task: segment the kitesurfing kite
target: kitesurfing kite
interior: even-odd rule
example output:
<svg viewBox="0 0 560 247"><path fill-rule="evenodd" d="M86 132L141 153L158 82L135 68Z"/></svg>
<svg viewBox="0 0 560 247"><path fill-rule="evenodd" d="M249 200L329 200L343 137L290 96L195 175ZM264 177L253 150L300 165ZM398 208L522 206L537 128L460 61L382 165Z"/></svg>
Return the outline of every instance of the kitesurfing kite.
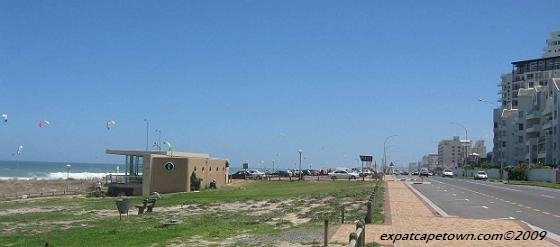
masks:
<svg viewBox="0 0 560 247"><path fill-rule="evenodd" d="M173 149L172 144L167 141L163 141L163 145L164 144L168 146L168 151L173 151Z"/></svg>
<svg viewBox="0 0 560 247"><path fill-rule="evenodd" d="M8 121L8 115L5 113L4 112L1 116L5 123L6 122Z"/></svg>
<svg viewBox="0 0 560 247"><path fill-rule="evenodd" d="M38 122L38 126L42 128L43 127L50 125L50 122L46 120L41 120Z"/></svg>
<svg viewBox="0 0 560 247"><path fill-rule="evenodd" d="M116 122L114 120L110 120L106 122L107 131L108 130L109 130L116 125Z"/></svg>

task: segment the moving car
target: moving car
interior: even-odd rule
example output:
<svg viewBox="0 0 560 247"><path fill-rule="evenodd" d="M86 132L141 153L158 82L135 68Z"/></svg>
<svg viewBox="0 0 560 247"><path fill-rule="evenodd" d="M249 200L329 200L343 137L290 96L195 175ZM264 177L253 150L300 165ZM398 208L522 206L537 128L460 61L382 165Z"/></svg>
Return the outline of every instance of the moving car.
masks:
<svg viewBox="0 0 560 247"><path fill-rule="evenodd" d="M487 180L488 178L487 173L484 171L476 171L478 172L474 174L474 179L477 180Z"/></svg>
<svg viewBox="0 0 560 247"><path fill-rule="evenodd" d="M351 172L340 170L335 171L327 174L332 179L336 179L340 178L345 179L355 179L360 176L359 175L359 174L355 172Z"/></svg>
<svg viewBox="0 0 560 247"><path fill-rule="evenodd" d="M420 177L424 176L427 177L429 176L429 172L427 168L422 168L419 174Z"/></svg>
<svg viewBox="0 0 560 247"><path fill-rule="evenodd" d="M454 177L454 175L453 171L447 169L443 171L442 176L443 177Z"/></svg>

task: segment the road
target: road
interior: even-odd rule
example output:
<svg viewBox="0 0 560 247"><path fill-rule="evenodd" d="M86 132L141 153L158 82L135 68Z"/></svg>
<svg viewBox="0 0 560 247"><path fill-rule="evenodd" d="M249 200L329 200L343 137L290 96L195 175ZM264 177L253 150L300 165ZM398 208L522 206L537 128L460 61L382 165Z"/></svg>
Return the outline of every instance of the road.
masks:
<svg viewBox="0 0 560 247"><path fill-rule="evenodd" d="M413 184L412 186L448 214L468 218L490 219L511 218L522 220L528 223L554 233L560 235L560 190L558 189L518 185L510 185L485 181L476 181L468 179L432 177L423 180L430 183L422 184ZM412 178L418 178L415 176L409 176ZM407 176L398 176L402 178Z"/></svg>

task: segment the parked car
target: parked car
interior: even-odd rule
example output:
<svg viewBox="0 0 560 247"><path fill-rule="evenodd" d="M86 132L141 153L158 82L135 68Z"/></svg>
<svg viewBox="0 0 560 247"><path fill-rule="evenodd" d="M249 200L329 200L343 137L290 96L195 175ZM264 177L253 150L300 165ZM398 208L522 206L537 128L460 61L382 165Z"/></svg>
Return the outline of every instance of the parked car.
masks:
<svg viewBox="0 0 560 247"><path fill-rule="evenodd" d="M257 179L261 179L266 178L266 174L263 172L261 172L257 170L248 170L248 178Z"/></svg>
<svg viewBox="0 0 560 247"><path fill-rule="evenodd" d="M250 176L248 172L243 170L244 171L239 171L231 175L230 174L232 180L233 179L245 179L250 177L248 176Z"/></svg>
<svg viewBox="0 0 560 247"><path fill-rule="evenodd" d="M487 173L484 171L476 171L478 172L474 174L474 179L477 180L487 180L488 178Z"/></svg>
<svg viewBox="0 0 560 247"><path fill-rule="evenodd" d="M355 172L351 172L340 170L339 170L329 173L328 174L331 179L340 179L338 178L347 179L355 179L360 176L359 175L359 174Z"/></svg>
<svg viewBox="0 0 560 247"><path fill-rule="evenodd" d="M307 176L317 176L319 175L319 171L317 170L309 169L305 169L307 170L303 170L303 174Z"/></svg>
<svg viewBox="0 0 560 247"><path fill-rule="evenodd" d="M290 177L292 176L292 172L289 170L279 170L272 173L272 175L282 177Z"/></svg>
<svg viewBox="0 0 560 247"><path fill-rule="evenodd" d="M414 171L410 174L413 175L419 175L419 172L418 171Z"/></svg>
<svg viewBox="0 0 560 247"><path fill-rule="evenodd" d="M359 174L360 177L365 177L372 176L373 174L373 172L369 170L362 170L364 171L360 171Z"/></svg>
<svg viewBox="0 0 560 247"><path fill-rule="evenodd" d="M429 176L429 172L427 168L422 168L420 172L419 171L419 175L420 177L424 176L427 177Z"/></svg>
<svg viewBox="0 0 560 247"><path fill-rule="evenodd" d="M443 171L442 176L443 177L454 177L454 175L453 171L447 169Z"/></svg>
<svg viewBox="0 0 560 247"><path fill-rule="evenodd" d="M403 171L399 174L404 175L409 175L409 172L407 171Z"/></svg>

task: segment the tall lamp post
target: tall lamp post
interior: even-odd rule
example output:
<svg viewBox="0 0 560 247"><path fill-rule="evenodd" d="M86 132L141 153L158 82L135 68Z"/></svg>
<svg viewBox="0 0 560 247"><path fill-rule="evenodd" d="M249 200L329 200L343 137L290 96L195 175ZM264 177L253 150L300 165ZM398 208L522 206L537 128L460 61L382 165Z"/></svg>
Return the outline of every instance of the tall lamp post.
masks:
<svg viewBox="0 0 560 247"><path fill-rule="evenodd" d="M144 122L146 122L146 151L148 151L148 147L149 143L148 138L149 140L149 121L148 119L144 119Z"/></svg>
<svg viewBox="0 0 560 247"><path fill-rule="evenodd" d="M458 125L458 126L462 127L465 131L465 141L468 141L468 132L467 128L463 125L459 123L455 122L450 122L450 124ZM466 167L468 155L468 147L469 146L465 145L465 152L463 166L464 172L466 169ZM464 173L463 175L465 175Z"/></svg>
<svg viewBox="0 0 560 247"><path fill-rule="evenodd" d="M503 155L500 155L500 179L503 180L504 169L503 166L504 164L503 159ZM480 102L484 102L489 104L495 107L497 108L495 109L499 109L503 108L499 105L489 101L485 99L481 99L477 100ZM493 154L495 158L496 155L497 154Z"/></svg>
<svg viewBox="0 0 560 247"><path fill-rule="evenodd" d="M70 164L66 164L66 167L65 165L67 172L66 191L70 190L69 189L69 185L68 182L69 178L69 174L71 166Z"/></svg>
<svg viewBox="0 0 560 247"><path fill-rule="evenodd" d="M301 169L302 155L303 150L301 149L298 150L299 156L299 180L303 180L303 176L302 176L303 174Z"/></svg>
<svg viewBox="0 0 560 247"><path fill-rule="evenodd" d="M396 135L393 135L386 137L384 142L383 159L383 172L386 173L386 144L387 142L390 138L398 136L398 135L394 134Z"/></svg>

